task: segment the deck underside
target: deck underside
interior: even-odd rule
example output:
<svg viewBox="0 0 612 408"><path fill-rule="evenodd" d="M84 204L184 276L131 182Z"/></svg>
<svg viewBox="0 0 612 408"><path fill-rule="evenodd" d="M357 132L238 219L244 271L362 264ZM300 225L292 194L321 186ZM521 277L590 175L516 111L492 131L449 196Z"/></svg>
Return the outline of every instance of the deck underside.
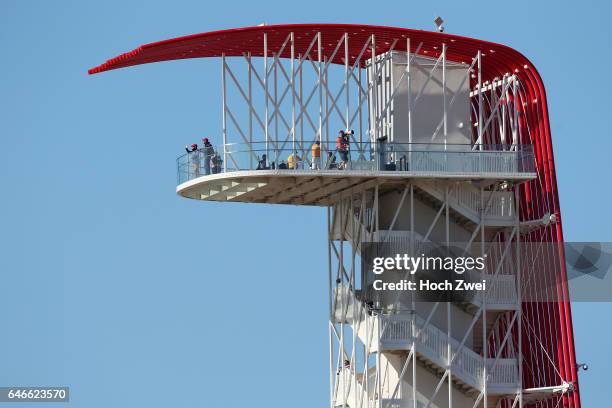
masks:
<svg viewBox="0 0 612 408"><path fill-rule="evenodd" d="M265 170L263 171L241 171L204 176L199 177L179 185L176 190L179 195L188 198L211 201L224 201L254 203L304 205L319 206L328 206L350 195L373 187L377 184L384 190L392 190L406 184L411 179L441 179L439 174L431 174L403 172L386 172L330 171L320 172L284 170ZM446 175L442 178L460 181L469 180L474 183L486 185L502 180L519 182L535 178L535 174L497 174L488 176L467 174Z"/></svg>

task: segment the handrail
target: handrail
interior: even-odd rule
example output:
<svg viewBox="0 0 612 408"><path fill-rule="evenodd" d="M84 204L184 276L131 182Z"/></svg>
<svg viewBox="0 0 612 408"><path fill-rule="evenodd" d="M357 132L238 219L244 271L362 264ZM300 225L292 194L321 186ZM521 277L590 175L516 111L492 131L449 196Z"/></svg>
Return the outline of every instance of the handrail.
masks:
<svg viewBox="0 0 612 408"><path fill-rule="evenodd" d="M204 175L226 172L250 170L291 170L323 172L333 170L356 171L389 171L461 173L488 174L522 174L535 172L535 161L532 145L515 145L507 144L485 145L422 143L381 143L363 142L337 146L331 143L320 144L320 154L313 157L312 144L304 143L294 149L290 147L274 147L259 141L246 144L229 144L224 147L223 152L218 151L212 154L202 149L184 154L177 158L178 176L179 184Z"/></svg>
<svg viewBox="0 0 612 408"><path fill-rule="evenodd" d="M482 356L465 346L461 347L461 343L430 323L425 326L425 320L418 316L411 314L370 314L363 310L363 303L354 296L353 292L342 284L335 292L334 318L353 324L360 324L362 319L372 319L371 327L377 327L376 318L381 320L379 339L383 347L401 347L410 346L416 334L413 331L412 319L415 318L417 329L420 333L416 343L416 351L440 367L446 367L451 359L448 355L448 345L450 341L452 353L457 354L453 361L453 372L474 388L481 389L484 381L484 373L485 361ZM489 386L512 387L518 383L517 359L498 359L497 363L493 363L495 359L490 358L486 361Z"/></svg>
<svg viewBox="0 0 612 408"><path fill-rule="evenodd" d="M447 345L450 341L452 353L458 353L453 362L453 372L473 387L478 389L482 388L485 362L482 356L466 347L460 347L460 342L453 338L449 338L447 333L430 324L426 325L422 318L415 316L417 327L421 332L416 344L417 351L440 367L446 367L449 361ZM382 333L380 337L383 344L388 341L395 343L401 340L411 342L413 338L411 316L401 315L378 315L382 322ZM515 386L518 382L517 359L504 359L500 358L494 368L488 372L488 385L493 386ZM493 368L493 359L487 359L487 368Z"/></svg>
<svg viewBox="0 0 612 408"><path fill-rule="evenodd" d="M459 206L469 211L475 217L480 218L480 212L486 210L485 216L489 218L494 217L500 219L512 219L514 216L514 197L512 191L484 191L484 203L481 203L481 195L480 190L472 186L466 184L462 184L454 189L449 198L449 204L452 206ZM424 189L440 199L444 199L446 185L435 181L424 181L417 184L420 188Z"/></svg>

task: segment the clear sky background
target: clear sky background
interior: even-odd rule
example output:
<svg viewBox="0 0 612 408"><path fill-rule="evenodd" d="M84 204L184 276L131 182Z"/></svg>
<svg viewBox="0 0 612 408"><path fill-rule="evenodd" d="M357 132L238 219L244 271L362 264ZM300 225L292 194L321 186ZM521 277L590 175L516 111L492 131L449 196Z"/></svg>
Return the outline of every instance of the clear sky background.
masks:
<svg viewBox="0 0 612 408"><path fill-rule="evenodd" d="M328 398L327 357L325 216L322 209L196 202L175 196L175 160L184 145L205 136L220 142L219 61L191 60L142 66L88 77L86 69L144 43L192 33L258 24L320 22L362 23L432 29L435 15L443 15L448 32L507 44L525 54L539 69L547 89L566 241L611 241L610 188L612 137L610 129L611 10L605 2L463 1L309 2L97 1L52 1L0 0L0 303L0 385L66 385L72 387L71 407L305 407L326 406ZM612 305L582 303L573 308L578 361L590 363L590 371L580 374L584 407L609 406L609 368L612 364Z"/></svg>

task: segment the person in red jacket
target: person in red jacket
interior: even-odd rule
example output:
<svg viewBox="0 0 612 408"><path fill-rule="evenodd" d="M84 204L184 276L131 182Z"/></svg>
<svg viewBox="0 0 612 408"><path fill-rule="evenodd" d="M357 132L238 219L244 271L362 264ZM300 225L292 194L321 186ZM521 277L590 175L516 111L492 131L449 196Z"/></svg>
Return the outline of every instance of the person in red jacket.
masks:
<svg viewBox="0 0 612 408"><path fill-rule="evenodd" d="M336 144L337 150L339 154L341 162L338 167L340 169L344 169L347 167L348 159L348 148L349 146L346 140L345 133L343 130L340 130L338 136L336 140Z"/></svg>
<svg viewBox="0 0 612 408"><path fill-rule="evenodd" d="M199 177L200 169L200 152L198 149L198 145L194 143L190 148L187 145L185 148L187 155L188 162L190 169L190 179L192 178Z"/></svg>

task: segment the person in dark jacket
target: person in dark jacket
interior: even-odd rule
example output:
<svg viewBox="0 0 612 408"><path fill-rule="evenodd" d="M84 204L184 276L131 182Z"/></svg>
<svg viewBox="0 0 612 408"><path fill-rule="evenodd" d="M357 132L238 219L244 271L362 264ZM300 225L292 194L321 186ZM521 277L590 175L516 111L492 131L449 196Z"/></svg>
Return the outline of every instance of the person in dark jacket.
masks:
<svg viewBox="0 0 612 408"><path fill-rule="evenodd" d="M339 168L344 169L348 168L349 157L350 147L350 135L354 134L353 130L348 131L340 130L336 142L341 161Z"/></svg>
<svg viewBox="0 0 612 408"><path fill-rule="evenodd" d="M332 152L328 152L326 165L325 168L326 169L337 169L338 167L337 163L336 162L336 157L334 153Z"/></svg>
<svg viewBox="0 0 612 408"><path fill-rule="evenodd" d="M212 144L210 143L208 138L204 138L202 139L203 143L202 154L204 162L204 169L205 175L209 175L211 171L211 159L214 153L214 149Z"/></svg>
<svg viewBox="0 0 612 408"><path fill-rule="evenodd" d="M261 158L262 159L258 161L258 164L256 170L268 170L269 168L269 166L267 164L267 155L265 154L263 154Z"/></svg>

